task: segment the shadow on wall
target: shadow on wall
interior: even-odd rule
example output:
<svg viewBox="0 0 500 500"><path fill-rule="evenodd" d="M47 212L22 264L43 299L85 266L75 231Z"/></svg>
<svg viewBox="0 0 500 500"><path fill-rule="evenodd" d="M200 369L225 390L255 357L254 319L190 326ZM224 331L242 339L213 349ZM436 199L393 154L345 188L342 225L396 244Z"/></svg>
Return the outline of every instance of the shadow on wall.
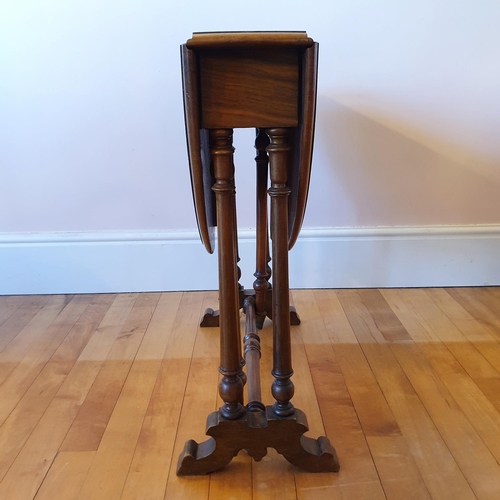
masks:
<svg viewBox="0 0 500 500"><path fill-rule="evenodd" d="M499 223L500 205L498 190L500 182L500 164L486 167L483 157L471 162L470 154L463 162L397 132L397 123L392 129L328 97L319 96L317 115L314 162L317 166L313 171L305 227L309 218L319 227L441 225L458 225Z"/></svg>

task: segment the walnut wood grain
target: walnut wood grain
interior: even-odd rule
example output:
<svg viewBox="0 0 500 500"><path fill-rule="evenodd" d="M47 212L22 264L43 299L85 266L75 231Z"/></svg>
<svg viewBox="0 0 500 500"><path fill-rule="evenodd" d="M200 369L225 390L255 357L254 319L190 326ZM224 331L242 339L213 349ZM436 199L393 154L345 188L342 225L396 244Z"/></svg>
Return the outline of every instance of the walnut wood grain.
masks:
<svg viewBox="0 0 500 500"><path fill-rule="evenodd" d="M283 419L275 416L272 406L267 406L265 412L247 412L239 419L230 421L223 419L219 412L213 412L208 416L206 434L211 437L206 441L199 444L193 440L187 441L183 451L179 457L177 471L177 475L202 475L218 470L227 465L241 449L245 449L249 455L259 462L267 453L267 448L272 447L287 460L297 467L308 472L334 472L339 470L339 462L335 451L326 437L311 439L302 435L309 430L305 414L298 408L293 416Z"/></svg>
<svg viewBox="0 0 500 500"><path fill-rule="evenodd" d="M266 297L269 287L269 281L271 277L271 269L269 265L270 258L269 253L269 241L267 199L268 173L268 156L265 148L269 145L269 138L263 129L257 129L256 134L255 147L257 154L255 158L256 164L256 270L254 274L256 279L253 284L255 292L257 327L262 329L267 313L266 308Z"/></svg>
<svg viewBox="0 0 500 500"><path fill-rule="evenodd" d="M219 393L223 402L220 412L225 418L232 419L239 417L242 413L243 387L241 359L241 339L239 327L237 252L234 244L236 229L234 173L232 137L233 130L229 129L210 130L210 145L215 181L213 188L216 197L218 236L219 284L220 306L220 344L221 362L219 370L222 376L219 385Z"/></svg>
<svg viewBox="0 0 500 500"><path fill-rule="evenodd" d="M203 84L201 88L201 120L203 128L240 128L251 127L262 128L275 126L294 127L298 125L299 83L299 50L286 48L242 49L204 50L199 52L200 77Z"/></svg>
<svg viewBox="0 0 500 500"><path fill-rule="evenodd" d="M290 379L293 374L292 368L289 307L288 243L287 233L288 221L288 197L290 193L290 189L287 184L287 166L290 150L288 142L288 128L273 128L266 131L270 139L270 144L266 149L269 155L269 162L271 185L268 191L271 201L271 226L273 277L273 368L272 373L275 379L272 385L271 392L276 401L273 407L277 416L291 416L295 409L290 401L294 393L294 385Z"/></svg>
<svg viewBox="0 0 500 500"><path fill-rule="evenodd" d="M211 191L213 180L211 173L208 149L208 131L201 126L202 98L200 92L198 64L204 49L210 48L211 37L199 34L182 46L182 55L185 115L193 195L200 236L205 247L211 254L214 249L213 235L215 225L214 200ZM291 192L289 200L289 245L289 250L293 247L300 231L305 213L311 169L316 103L316 90L318 55L318 44L306 37L311 42L297 48L288 37L290 34L279 34L278 39L282 36L294 54L298 53L297 63L300 67L297 72L298 82L297 106L298 112L297 123L292 128L289 139L291 148L289 174ZM273 106L272 96L262 91L256 96L257 104L254 113L259 114L269 106ZM229 120L233 114L240 120L238 113L226 108L223 127L233 128L244 126L257 127L256 123L248 125L242 120L239 125ZM285 122L264 125L262 128L291 125ZM263 34L254 32L248 40L257 40ZM238 49L251 48L250 52L258 46L246 44ZM223 40L225 33L217 33L214 39ZM223 86L220 91L230 94L230 87ZM296 36L303 41L305 34L301 32ZM227 40L231 40L233 34L229 33ZM205 50L208 54L214 51Z"/></svg>
<svg viewBox="0 0 500 500"><path fill-rule="evenodd" d="M214 252L214 236L216 223L215 216L215 199L211 188L214 182L210 167L211 162L208 141L208 131L201 128L199 112L200 105L198 88L199 82L197 63L195 54L187 48L185 44L181 46L181 58L183 85L184 111L192 192L197 222L201 240L209 254Z"/></svg>
<svg viewBox="0 0 500 500"><path fill-rule="evenodd" d="M267 32L258 31L254 32L203 32L193 33L192 38L185 43L189 49L214 49L227 47L229 44L233 47L269 47L284 46L309 47L314 43L312 39L308 37L306 32L297 31L287 32Z"/></svg>
<svg viewBox="0 0 500 500"><path fill-rule="evenodd" d="M317 94L317 74L319 47L319 43L314 43L314 45L304 51L302 58L301 107L301 117L299 125L292 133L290 138L292 151L292 157L290 162L289 181L291 192L289 199L289 239L288 248L291 249L294 245L300 232L305 213L308 194L312 162Z"/></svg>
<svg viewBox="0 0 500 500"><path fill-rule="evenodd" d="M248 411L265 411L265 407L262 401L261 392L260 369L260 362L261 354L260 339L257 333L257 328L255 312L255 299L252 295L245 299L244 308L246 319L245 326L244 349L244 356L247 368L247 396L248 402L246 406Z"/></svg>
<svg viewBox="0 0 500 500"><path fill-rule="evenodd" d="M222 468L243 448L256 460L262 459L271 446L293 464L312 472L337 471L340 465L326 436L315 440L302 436L308 430L305 415L290 402L294 394L290 324L300 322L289 301L288 251L294 243L300 230L306 204L311 165L316 98L317 46L305 33L237 33L195 34L182 49L186 123L192 183L200 234L207 250L212 251L211 232L215 224L209 187L215 194L219 273L220 315L208 309L202 323L220 323L220 372L219 393L223 403L219 410L209 415L207 433L212 438L202 444L189 440L179 458L177 473L181 475L202 474ZM232 137L233 128L250 127L257 129L257 251L254 290L245 290L240 283ZM266 315L273 321L273 354L271 394L275 400L274 406L265 407L261 400L260 361L260 341L256 328L262 328ZM241 357L240 312L242 305L246 314L245 359ZM270 198L270 229L272 245L272 260L269 266L267 194ZM242 390L247 383L248 402L245 406Z"/></svg>

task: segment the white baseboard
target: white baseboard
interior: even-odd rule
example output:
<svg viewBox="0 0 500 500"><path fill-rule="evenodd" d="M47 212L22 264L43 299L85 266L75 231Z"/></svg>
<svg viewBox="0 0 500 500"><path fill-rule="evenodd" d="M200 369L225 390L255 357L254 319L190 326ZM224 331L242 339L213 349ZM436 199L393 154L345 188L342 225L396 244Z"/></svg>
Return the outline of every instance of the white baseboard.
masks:
<svg viewBox="0 0 500 500"><path fill-rule="evenodd" d="M195 231L155 231L146 232L58 233L0 234L0 294L96 293L217 289L217 257L206 253ZM411 287L500 285L500 225L450 226L304 229L290 255L290 287L295 288ZM245 287L252 287L254 267L254 231L244 230L240 232L241 282Z"/></svg>

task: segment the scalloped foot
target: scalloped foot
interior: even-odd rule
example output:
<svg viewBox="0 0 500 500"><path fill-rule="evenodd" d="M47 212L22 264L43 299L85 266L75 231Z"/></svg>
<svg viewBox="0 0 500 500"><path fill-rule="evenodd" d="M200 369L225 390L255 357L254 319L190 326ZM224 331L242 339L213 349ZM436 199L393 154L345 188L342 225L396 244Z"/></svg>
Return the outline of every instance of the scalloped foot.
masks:
<svg viewBox="0 0 500 500"><path fill-rule="evenodd" d="M214 310L211 308L207 308L205 311L204 315L200 322L200 327L218 327L219 325L219 312L218 310Z"/></svg>
<svg viewBox="0 0 500 500"><path fill-rule="evenodd" d="M207 308L200 322L200 327L219 327L219 310L214 310L211 308ZM299 316L294 306L290 306L290 325L295 326L300 325L301 321ZM272 321L272 318L266 314L264 315L257 315L256 320L258 329L261 330L263 327L266 317L269 317Z"/></svg>
<svg viewBox="0 0 500 500"><path fill-rule="evenodd" d="M290 306L290 325L291 325L295 326L300 325L301 321L299 316L294 306Z"/></svg>
<svg viewBox="0 0 500 500"><path fill-rule="evenodd" d="M335 451L326 437L322 436L317 439L308 438L302 435L308 431L306 415L300 410L295 409L295 414L289 417L279 418L273 412L272 406L266 406L266 412L246 412L241 418L234 420L227 420L222 417L219 412L212 412L207 419L207 435L211 436L208 440L199 444L192 440L187 441L183 451L179 457L177 471L177 475L200 475L213 472L226 466L241 449L245 449L251 457L258 461L266 455L268 446L274 448L292 464L299 468L308 472L335 472L339 470L339 462Z"/></svg>

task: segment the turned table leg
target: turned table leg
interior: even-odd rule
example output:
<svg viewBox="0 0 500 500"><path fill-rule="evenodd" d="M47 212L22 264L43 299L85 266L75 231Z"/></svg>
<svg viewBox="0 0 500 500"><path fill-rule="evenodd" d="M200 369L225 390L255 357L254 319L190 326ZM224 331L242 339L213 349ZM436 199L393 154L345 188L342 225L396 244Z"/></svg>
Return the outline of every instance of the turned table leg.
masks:
<svg viewBox="0 0 500 500"><path fill-rule="evenodd" d="M266 300L268 293L271 270L269 266L269 246L268 223L267 197L268 175L268 155L265 148L269 145L269 138L263 129L257 129L257 134L255 142L255 148L258 154L255 158L256 164L256 270L254 274L256 279L252 285L255 291L256 313L257 328L262 329L265 318L271 312L266 310Z"/></svg>
<svg viewBox="0 0 500 500"><path fill-rule="evenodd" d="M219 290L220 306L220 354L221 362L219 370L222 376L219 386L219 393L223 402L220 412L226 419L236 419L245 411L242 405L243 397L243 382L241 360L241 344L239 314L238 279L236 237L234 167L233 162L232 129L216 129L210 131L210 147L215 183L212 188L215 194L218 232Z"/></svg>
<svg viewBox="0 0 500 500"><path fill-rule="evenodd" d="M272 385L272 394L276 401L273 408L275 413L280 416L288 416L294 413L294 407L290 401L294 393L294 386L290 378L293 374L291 356L289 293L288 268L288 197L291 189L287 186L287 163L289 159L290 147L288 141L288 128L273 128L266 131L270 139L270 144L266 149L269 155L271 186L268 192L271 199L271 229L273 276L273 314L273 365L272 374L275 379Z"/></svg>

